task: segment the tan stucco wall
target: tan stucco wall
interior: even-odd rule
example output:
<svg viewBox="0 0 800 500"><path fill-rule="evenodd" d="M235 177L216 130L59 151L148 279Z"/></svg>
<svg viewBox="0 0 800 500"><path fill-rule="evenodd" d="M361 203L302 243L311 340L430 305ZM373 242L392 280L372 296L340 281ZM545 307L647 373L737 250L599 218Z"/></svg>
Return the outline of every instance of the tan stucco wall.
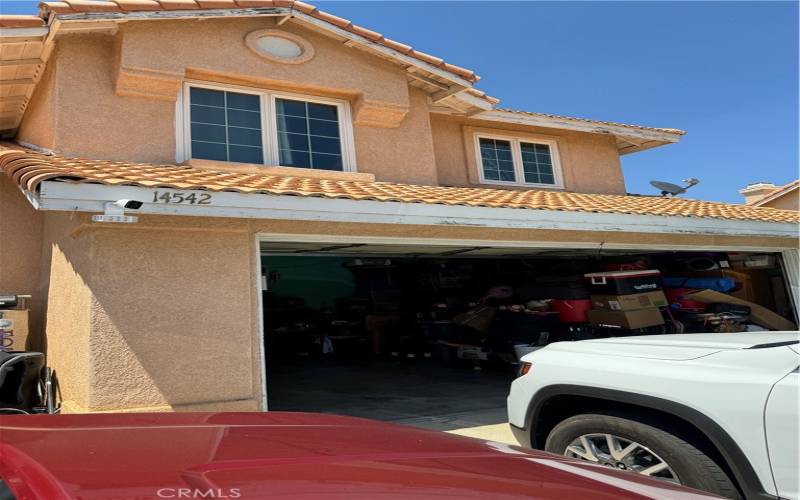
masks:
<svg viewBox="0 0 800 500"><path fill-rule="evenodd" d="M41 213L36 211L23 195L5 175L0 175L0 293L29 295L33 297L29 302L29 323L30 337L27 348L34 350L40 349L43 326L43 314L46 298L43 291L43 278L40 273L40 264L42 244L43 218Z"/></svg>
<svg viewBox="0 0 800 500"><path fill-rule="evenodd" d="M782 209L793 210L797 211L800 210L800 190L794 189L781 196L767 202L760 206Z"/></svg>
<svg viewBox="0 0 800 500"><path fill-rule="evenodd" d="M610 194L625 194L625 186L618 153L613 136L492 122L432 113L431 120L439 182L444 185L457 186L479 185L474 139L474 132L488 133L535 138L539 137L556 141L559 152L564 182L564 189L568 191Z"/></svg>
<svg viewBox="0 0 800 500"><path fill-rule="evenodd" d="M253 54L244 44L244 36L254 30L272 26L271 21L255 19L237 19L193 22L126 23L116 35L70 35L59 38L57 52L49 64L48 74L55 75L42 83L47 90L53 82L58 92L43 92L29 111L18 138L37 145L53 148L63 155L115 160L172 163L176 160L175 101L180 81L190 79L338 98L349 101L354 115L354 139L359 172L374 173L379 180L435 184L437 176L425 94L408 86L403 70L378 58L350 48L317 33L289 24L280 29L300 34L315 46L315 57L305 64L289 65L270 62ZM359 112L366 107L374 123L385 108L392 112L399 109L406 115L396 126L386 127L361 122ZM177 82L171 99L164 97L165 80ZM154 94L149 96L130 95L134 92L147 93L149 84Z"/></svg>
<svg viewBox="0 0 800 500"><path fill-rule="evenodd" d="M257 410L261 408L261 359L255 241L257 234L307 234L479 240L511 240L569 244L606 242L639 245L697 245L697 236L685 234L665 235L634 233L506 229L491 229L462 226L430 226L231 219L192 217L140 216L139 223L129 226L91 224L86 214L47 213L44 244L52 244L50 304L48 310L49 357L62 385L65 412L191 410ZM703 238L708 245L788 248L799 244L797 239L718 237Z"/></svg>
<svg viewBox="0 0 800 500"><path fill-rule="evenodd" d="M255 246L245 230L232 231L210 221L201 229L123 229L93 225L77 227L68 214L48 213L46 238L52 242L51 281L48 316L49 359L59 378L66 412L128 410L207 409L256 410L260 405L258 347L255 334L258 326L253 270Z"/></svg>
<svg viewBox="0 0 800 500"><path fill-rule="evenodd" d="M17 140L49 149L53 148L55 143L56 97L56 79L55 74L56 63L52 62L47 65L43 74L37 85L25 112L24 118L17 133Z"/></svg>
<svg viewBox="0 0 800 500"><path fill-rule="evenodd" d="M427 97L422 91L411 88L410 93L410 110L398 128L380 128L355 125L354 130L358 170L375 174L376 180L382 181L429 185L438 185L438 173L427 103Z"/></svg>

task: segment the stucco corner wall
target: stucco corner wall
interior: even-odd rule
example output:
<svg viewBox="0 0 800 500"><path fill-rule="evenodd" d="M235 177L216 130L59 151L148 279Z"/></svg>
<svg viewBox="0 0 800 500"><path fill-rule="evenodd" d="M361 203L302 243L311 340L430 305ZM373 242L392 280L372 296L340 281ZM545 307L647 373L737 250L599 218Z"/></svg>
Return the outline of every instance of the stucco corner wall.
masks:
<svg viewBox="0 0 800 500"><path fill-rule="evenodd" d="M55 75L57 91L55 100L56 126L53 147L62 155L102 159L162 163L175 163L175 102L122 96L115 94L114 83L114 70L118 59L116 39L110 35L93 35L68 35L58 39L58 51L48 65L55 65Z"/></svg>
<svg viewBox="0 0 800 500"><path fill-rule="evenodd" d="M73 217L69 214L61 212L47 212L45 216L43 265L49 277L48 303L46 328L48 365L54 369L62 398L66 405L75 404L88 405L90 398L90 360L87 354L91 321L90 316L92 296L89 286L93 265L93 239L91 234L73 234L80 226L82 216Z"/></svg>
<svg viewBox="0 0 800 500"><path fill-rule="evenodd" d="M88 223L85 214L70 220L70 214L48 213L46 236L51 245L48 326L49 358L62 388L64 412L230 410L251 411L261 410L257 306L254 271L255 243L245 226L232 230L232 224L190 228L153 224L122 228Z"/></svg>
<svg viewBox="0 0 800 500"><path fill-rule="evenodd" d="M415 88L410 88L410 110L397 128L380 128L355 125L354 134L358 171L375 174L377 181L432 185L437 185L439 180L434 149L434 141L431 127L427 95Z"/></svg>

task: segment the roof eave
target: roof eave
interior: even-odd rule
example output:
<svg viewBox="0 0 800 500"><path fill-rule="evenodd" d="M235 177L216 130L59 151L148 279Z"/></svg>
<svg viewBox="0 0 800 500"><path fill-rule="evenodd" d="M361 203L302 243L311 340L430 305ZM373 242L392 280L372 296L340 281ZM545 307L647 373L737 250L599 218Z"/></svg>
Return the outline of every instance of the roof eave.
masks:
<svg viewBox="0 0 800 500"><path fill-rule="evenodd" d="M784 238L796 238L796 226L790 223L663 215L653 215L545 209L527 209L436 204L408 202L346 199L322 196L312 197L278 195L262 193L211 192L215 202L208 206L151 203L153 188L131 185L113 185L66 182L53 179L46 179L41 182L37 193L31 194L41 210L89 212L102 212L107 201L119 199L131 199L145 202L136 214L280 219L340 222L408 224L417 225L463 225L473 227L560 230L598 232L634 232L663 234L753 236Z"/></svg>
<svg viewBox="0 0 800 500"><path fill-rule="evenodd" d="M627 145L618 148L621 154L627 154L673 143L678 143L686 132L680 131L670 131L632 126L618 125L561 117L551 117L534 114L528 114L494 109L472 116L476 119L541 127L577 131L598 134L611 135Z"/></svg>

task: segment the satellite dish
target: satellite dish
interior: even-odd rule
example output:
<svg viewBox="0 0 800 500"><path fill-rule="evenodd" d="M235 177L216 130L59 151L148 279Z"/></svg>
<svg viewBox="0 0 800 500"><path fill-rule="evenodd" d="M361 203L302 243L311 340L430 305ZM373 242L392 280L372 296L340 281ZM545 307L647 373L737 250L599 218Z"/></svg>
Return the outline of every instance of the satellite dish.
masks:
<svg viewBox="0 0 800 500"><path fill-rule="evenodd" d="M672 183L654 180L649 183L660 191L662 196L676 196L685 192L691 187L701 182L695 178L689 178L682 181L687 185L682 186Z"/></svg>

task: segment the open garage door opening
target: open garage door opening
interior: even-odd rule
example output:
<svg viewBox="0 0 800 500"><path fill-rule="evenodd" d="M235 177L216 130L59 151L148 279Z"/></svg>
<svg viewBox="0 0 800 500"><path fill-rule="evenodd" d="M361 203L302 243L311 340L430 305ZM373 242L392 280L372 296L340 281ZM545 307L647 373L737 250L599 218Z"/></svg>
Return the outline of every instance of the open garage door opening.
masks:
<svg viewBox="0 0 800 500"><path fill-rule="evenodd" d="M520 356L551 343L615 336L794 329L795 315L779 253L657 251L491 247L481 246L292 242L260 241L268 406L269 410L325 412L378 419L438 430L467 429L506 422L505 401L510 381L517 375Z"/></svg>

